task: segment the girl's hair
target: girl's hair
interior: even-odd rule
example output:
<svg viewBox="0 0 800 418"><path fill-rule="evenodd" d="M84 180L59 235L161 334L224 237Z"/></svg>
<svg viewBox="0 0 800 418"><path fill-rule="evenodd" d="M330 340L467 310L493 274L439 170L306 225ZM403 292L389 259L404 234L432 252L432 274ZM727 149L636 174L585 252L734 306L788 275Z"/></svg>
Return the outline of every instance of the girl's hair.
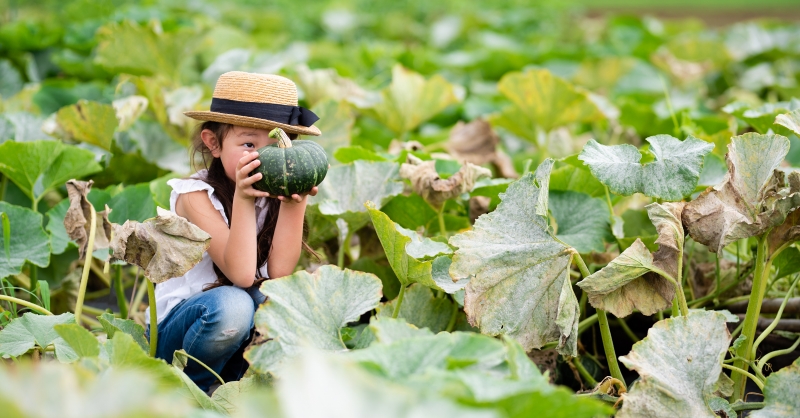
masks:
<svg viewBox="0 0 800 418"><path fill-rule="evenodd" d="M192 144L193 168L197 170L203 168L208 170L206 181L214 190L214 194L221 203L229 222L232 222L232 204L235 191L235 182L228 178L220 159L213 157L211 151L202 141L201 132L206 129L210 130L216 137L219 147L223 147L224 138L233 129L234 125L210 121L206 121L199 126L193 137ZM277 222L281 201L273 198L267 198L266 215L263 227L257 235L257 281L253 284L257 285L268 278L261 277L260 269L267 261L272 244L273 237ZM217 281L206 286L204 290L208 290L218 287L233 284L214 262L213 267L217 277ZM302 243L304 249L314 256L318 256L307 244L304 239ZM292 139L296 139L297 134L287 134ZM304 224L304 236L307 231Z"/></svg>

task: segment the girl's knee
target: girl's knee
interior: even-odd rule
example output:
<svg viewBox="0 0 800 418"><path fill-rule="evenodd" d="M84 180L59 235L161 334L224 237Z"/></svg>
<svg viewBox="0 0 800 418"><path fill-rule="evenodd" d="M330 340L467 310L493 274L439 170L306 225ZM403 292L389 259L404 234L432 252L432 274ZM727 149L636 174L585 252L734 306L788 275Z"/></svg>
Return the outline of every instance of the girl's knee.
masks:
<svg viewBox="0 0 800 418"><path fill-rule="evenodd" d="M232 286L226 286L209 290L209 292L215 292L214 307L209 307L210 314L214 318L209 318L210 322L214 322L220 334L216 338L233 340L246 338L253 326L253 319L255 311L252 299L246 290Z"/></svg>

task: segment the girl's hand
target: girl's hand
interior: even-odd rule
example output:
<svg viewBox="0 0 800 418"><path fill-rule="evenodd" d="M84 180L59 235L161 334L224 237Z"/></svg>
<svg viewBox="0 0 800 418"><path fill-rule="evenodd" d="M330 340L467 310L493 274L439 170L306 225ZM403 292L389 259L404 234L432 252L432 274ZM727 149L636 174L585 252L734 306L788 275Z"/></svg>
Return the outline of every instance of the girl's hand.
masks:
<svg viewBox="0 0 800 418"><path fill-rule="evenodd" d="M280 196L276 196L280 201L288 203L302 203L308 195L315 196L318 192L317 186L314 186L308 193L300 194L294 194L290 197ZM268 193L267 196L271 196Z"/></svg>
<svg viewBox="0 0 800 418"><path fill-rule="evenodd" d="M249 152L245 151L239 161L236 168L236 185L235 196L247 199L254 199L258 197L268 197L269 193L258 191L251 186L263 177L262 173L257 173L251 176L249 174L259 166L260 162L257 158L258 152Z"/></svg>

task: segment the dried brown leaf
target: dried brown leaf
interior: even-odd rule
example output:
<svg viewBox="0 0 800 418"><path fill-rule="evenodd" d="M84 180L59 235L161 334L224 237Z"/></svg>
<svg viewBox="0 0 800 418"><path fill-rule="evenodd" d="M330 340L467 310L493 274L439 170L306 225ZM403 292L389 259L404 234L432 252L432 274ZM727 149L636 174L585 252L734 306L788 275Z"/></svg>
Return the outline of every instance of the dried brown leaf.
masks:
<svg viewBox="0 0 800 418"><path fill-rule="evenodd" d="M788 215L783 223L770 231L768 238L769 254L775 253L780 248L784 246L800 240L800 208L793 211ZM800 194L800 172L793 172L788 176L789 190L789 194Z"/></svg>
<svg viewBox="0 0 800 418"><path fill-rule="evenodd" d="M518 174L514 168L511 159L496 147L501 139L492 129L489 123L481 119L477 119L467 123L460 121L452 128L447 145L447 149L456 159L478 165L492 163L503 178L517 178Z"/></svg>
<svg viewBox="0 0 800 418"><path fill-rule="evenodd" d="M793 191L791 184L787 187L784 173L777 169L789 151L789 140L783 136L771 134L767 135L749 133L732 138L726 158L729 171L722 183L706 190L698 198L686 205L683 215L683 222L694 240L708 246L712 252L719 252L727 245L740 239L759 235L770 229L783 223L789 213L800 206L800 192ZM791 181L796 182L798 178L792 177Z"/></svg>
<svg viewBox="0 0 800 418"><path fill-rule="evenodd" d="M210 244L211 236L184 218L158 207L158 217L148 219L141 223L134 221L126 221L124 225L114 225L114 236L111 246L113 250L113 258L122 260L143 268L145 276L156 284L174 277L182 276L199 262Z"/></svg>
<svg viewBox="0 0 800 418"><path fill-rule="evenodd" d="M461 169L447 179L441 179L435 168L435 161L423 161L409 154L407 162L401 165L400 176L405 179L409 179L415 192L421 196L434 207L440 208L446 200L459 196L472 190L476 181L481 178L491 176L491 172L487 169L467 162L462 165Z"/></svg>
<svg viewBox="0 0 800 418"><path fill-rule="evenodd" d="M69 236L72 240L76 242L79 248L80 259L84 259L87 249L90 230L89 219L91 219L91 203L86 199L94 181L79 181L74 179L67 181L66 185L70 206L64 218L64 225ZM96 213L96 228L94 246L93 250L104 249L108 248L112 230L112 225L107 218L111 210L106 204L106 210Z"/></svg>

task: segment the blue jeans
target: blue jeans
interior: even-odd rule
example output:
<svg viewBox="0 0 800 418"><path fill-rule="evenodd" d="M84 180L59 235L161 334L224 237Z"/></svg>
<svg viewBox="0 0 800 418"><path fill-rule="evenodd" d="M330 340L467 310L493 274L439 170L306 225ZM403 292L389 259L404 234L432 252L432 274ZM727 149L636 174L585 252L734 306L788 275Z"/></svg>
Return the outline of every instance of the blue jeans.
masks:
<svg viewBox="0 0 800 418"><path fill-rule="evenodd" d="M265 296L255 287L244 289L233 286L221 286L195 295L179 303L168 314L158 325L158 339L156 357L172 363L174 351L182 349L208 366L221 376L225 381L240 380L248 366L242 355L251 339L255 309L265 300ZM209 387L215 383L216 379L209 371L190 359L184 371L203 391L208 391Z"/></svg>

